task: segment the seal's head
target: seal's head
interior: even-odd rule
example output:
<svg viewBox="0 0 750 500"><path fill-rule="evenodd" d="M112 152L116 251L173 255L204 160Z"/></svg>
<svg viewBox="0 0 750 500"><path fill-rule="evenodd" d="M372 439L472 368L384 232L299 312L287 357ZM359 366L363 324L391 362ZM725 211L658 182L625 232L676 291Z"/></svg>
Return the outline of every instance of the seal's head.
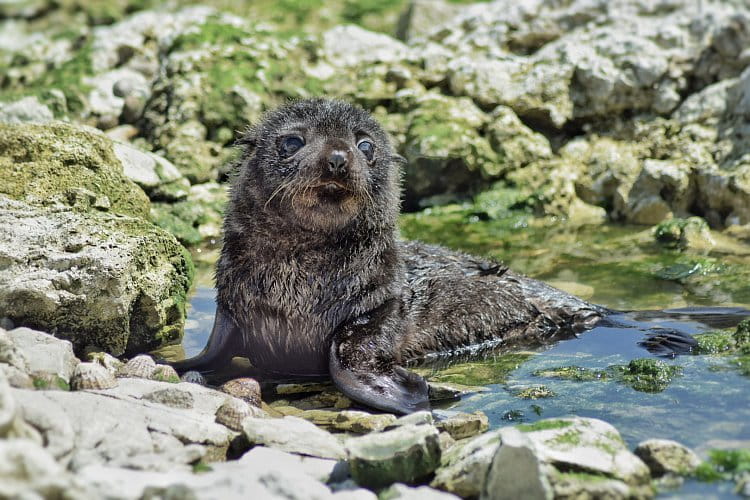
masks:
<svg viewBox="0 0 750 500"><path fill-rule="evenodd" d="M308 99L294 102L268 113L261 122L244 135L240 142L247 147L240 180L241 197L251 197L254 206L269 214L281 215L280 219L293 222L304 229L322 231L334 231L343 227L361 215L372 220L395 222L399 201L399 173L396 164L400 157L393 152L387 135L376 121L363 109L342 101L326 99Z"/></svg>

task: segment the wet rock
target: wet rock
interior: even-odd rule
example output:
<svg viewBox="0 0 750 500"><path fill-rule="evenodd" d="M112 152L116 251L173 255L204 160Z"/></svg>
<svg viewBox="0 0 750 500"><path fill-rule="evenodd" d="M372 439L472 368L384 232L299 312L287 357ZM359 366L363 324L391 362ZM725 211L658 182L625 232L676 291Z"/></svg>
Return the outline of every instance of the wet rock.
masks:
<svg viewBox="0 0 750 500"><path fill-rule="evenodd" d="M669 473L680 475L691 475L701 463L700 458L691 450L683 445L674 441L663 439L649 439L649 440L639 443L634 452L640 458L645 462L654 477L659 477Z"/></svg>
<svg viewBox="0 0 750 500"><path fill-rule="evenodd" d="M440 467L435 471L435 476L430 485L436 488L450 492L462 497L478 497L482 491L490 465L500 443L500 436L497 430L476 437L466 442L460 443L442 454Z"/></svg>
<svg viewBox="0 0 750 500"><path fill-rule="evenodd" d="M709 227L705 220L698 217L691 217L687 219L673 219L659 224L654 230L654 236L657 242L669 248L674 248L682 250L688 250L700 253L707 253L717 244L711 233Z"/></svg>
<svg viewBox="0 0 750 500"><path fill-rule="evenodd" d="M517 393L517 397L524 399L529 399L534 400L542 398L554 397L555 393L545 386L535 386L524 389Z"/></svg>
<svg viewBox="0 0 750 500"><path fill-rule="evenodd" d="M466 386L461 384L451 383L428 382L428 394L430 401L441 401L458 399L464 396L478 392L483 392L489 390L485 387L477 386Z"/></svg>
<svg viewBox="0 0 750 500"><path fill-rule="evenodd" d="M512 437L525 450L522 454L528 459L530 470L536 470L540 487L546 482L550 483L555 496L596 495L610 495L614 498L629 497L648 497L652 495L649 469L641 460L629 451L616 429L609 424L600 420L576 417L572 418L542 420L531 424L523 424L513 428L508 428L508 432L519 430L523 433L522 438ZM493 471L506 441L506 435L501 431L502 444L493 463ZM499 486L502 482L493 482L491 471L487 482L489 494L491 484ZM528 453L535 457L532 461ZM538 464L532 467L531 461Z"/></svg>
<svg viewBox="0 0 750 500"><path fill-rule="evenodd" d="M14 102L0 103L0 123L16 124L25 123L35 123L39 124L49 122L53 120L54 116L51 110L45 105L39 102L36 96L28 96Z"/></svg>
<svg viewBox="0 0 750 500"><path fill-rule="evenodd" d="M279 419L246 418L242 424L244 433L250 444L262 445L288 452L316 457L337 459L345 457L346 452L337 439L331 434L300 418L289 416Z"/></svg>
<svg viewBox="0 0 750 500"><path fill-rule="evenodd" d="M57 375L67 382L70 378L79 361L75 356L70 342L56 338L46 333L22 327L7 331L6 335L27 361L27 373L44 373Z"/></svg>
<svg viewBox="0 0 750 500"><path fill-rule="evenodd" d="M412 483L429 475L438 467L440 460L440 450L438 432L434 427L427 425L416 426L410 425L392 430L349 439L346 444L349 454L349 460L352 478L359 484L374 488L386 486L395 482Z"/></svg>
<svg viewBox="0 0 750 500"><path fill-rule="evenodd" d="M280 395L296 394L313 393L317 393L329 391L334 387L329 383L300 383L298 384L278 384L275 388L275 392Z"/></svg>
<svg viewBox="0 0 750 500"><path fill-rule="evenodd" d="M382 491L378 496L379 500L449 500L458 499L459 497L449 493L439 491L426 486L414 487L410 487L406 485L397 483Z"/></svg>
<svg viewBox="0 0 750 500"><path fill-rule="evenodd" d="M655 224L669 218L686 216L694 198L690 174L690 166L669 161L653 160L647 160L632 187L628 199L626 214L628 220L641 224Z"/></svg>
<svg viewBox="0 0 750 500"><path fill-rule="evenodd" d="M459 412L439 421L436 426L440 430L447 432L453 438L457 440L469 438L486 431L489 427L489 421L486 415L482 411L477 411L471 414L463 413Z"/></svg>

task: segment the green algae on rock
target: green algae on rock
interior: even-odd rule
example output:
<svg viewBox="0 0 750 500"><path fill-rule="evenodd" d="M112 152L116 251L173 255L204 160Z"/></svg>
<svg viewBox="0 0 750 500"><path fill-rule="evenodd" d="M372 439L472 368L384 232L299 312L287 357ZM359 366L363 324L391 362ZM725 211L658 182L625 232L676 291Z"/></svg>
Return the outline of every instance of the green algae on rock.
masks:
<svg viewBox="0 0 750 500"><path fill-rule="evenodd" d="M122 166L115 154L110 139L96 132L65 123L45 124L0 124L0 173L4 181L0 186L0 193L17 200L36 205L47 205L57 202L85 211L105 211L149 220L149 202L144 192L124 176Z"/></svg>
<svg viewBox="0 0 750 500"><path fill-rule="evenodd" d="M626 365L612 365L608 369L618 381L627 385L640 392L660 392L667 388L673 378L681 374L682 369L680 366L672 365L660 360L651 358L644 358L632 360Z"/></svg>

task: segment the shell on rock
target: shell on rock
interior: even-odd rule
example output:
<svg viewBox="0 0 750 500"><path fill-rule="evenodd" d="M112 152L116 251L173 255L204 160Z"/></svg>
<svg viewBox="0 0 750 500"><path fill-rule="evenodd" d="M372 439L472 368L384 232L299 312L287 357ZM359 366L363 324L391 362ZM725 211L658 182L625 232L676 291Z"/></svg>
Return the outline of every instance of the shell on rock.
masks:
<svg viewBox="0 0 750 500"><path fill-rule="evenodd" d="M189 409L193 408L194 402L194 397L190 392L173 387L169 387L169 388L156 390L143 396L143 399L168 406L174 408Z"/></svg>
<svg viewBox="0 0 750 500"><path fill-rule="evenodd" d="M163 364L157 364L150 378L153 380L175 383L180 381L180 377L176 371L172 366Z"/></svg>
<svg viewBox="0 0 750 500"><path fill-rule="evenodd" d="M117 386L117 382L114 376L104 367L98 363L82 362L76 366L70 380L70 385L73 390L102 389L109 389Z"/></svg>
<svg viewBox="0 0 750 500"><path fill-rule="evenodd" d="M215 416L216 422L236 431L242 431L242 421L248 417L259 417L266 416L264 411L254 407L242 400L234 397L229 397L217 410Z"/></svg>
<svg viewBox="0 0 750 500"><path fill-rule="evenodd" d="M87 356L90 362L99 364L109 371L113 376L117 375L119 371L124 365L124 363L115 357L105 352L90 352Z"/></svg>
<svg viewBox="0 0 750 500"><path fill-rule="evenodd" d="M221 386L220 390L228 394L236 397L254 406L259 407L261 404L261 391L259 383L255 379L247 377L242 378L238 378L228 381Z"/></svg>
<svg viewBox="0 0 750 500"><path fill-rule="evenodd" d="M131 359L123 366L119 370L117 376L122 377L141 378L150 379L156 368L156 364L150 356L144 355L140 355Z"/></svg>
<svg viewBox="0 0 750 500"><path fill-rule="evenodd" d="M204 376L200 372L191 370L184 373L180 378L183 382L193 383L206 386L207 382Z"/></svg>

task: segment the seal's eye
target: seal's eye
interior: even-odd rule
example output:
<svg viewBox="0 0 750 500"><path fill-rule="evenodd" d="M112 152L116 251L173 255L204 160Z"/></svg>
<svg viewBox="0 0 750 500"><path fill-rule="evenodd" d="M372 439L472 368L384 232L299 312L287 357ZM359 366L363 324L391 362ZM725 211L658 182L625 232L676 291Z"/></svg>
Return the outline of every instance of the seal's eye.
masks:
<svg viewBox="0 0 750 500"><path fill-rule="evenodd" d="M285 157L289 157L293 155L300 149L305 145L304 139L299 136L293 135L283 137L280 144L280 151L281 155Z"/></svg>
<svg viewBox="0 0 750 500"><path fill-rule="evenodd" d="M357 148L364 154L368 161L372 161L374 155L375 147L373 143L367 139L363 139L357 144Z"/></svg>

